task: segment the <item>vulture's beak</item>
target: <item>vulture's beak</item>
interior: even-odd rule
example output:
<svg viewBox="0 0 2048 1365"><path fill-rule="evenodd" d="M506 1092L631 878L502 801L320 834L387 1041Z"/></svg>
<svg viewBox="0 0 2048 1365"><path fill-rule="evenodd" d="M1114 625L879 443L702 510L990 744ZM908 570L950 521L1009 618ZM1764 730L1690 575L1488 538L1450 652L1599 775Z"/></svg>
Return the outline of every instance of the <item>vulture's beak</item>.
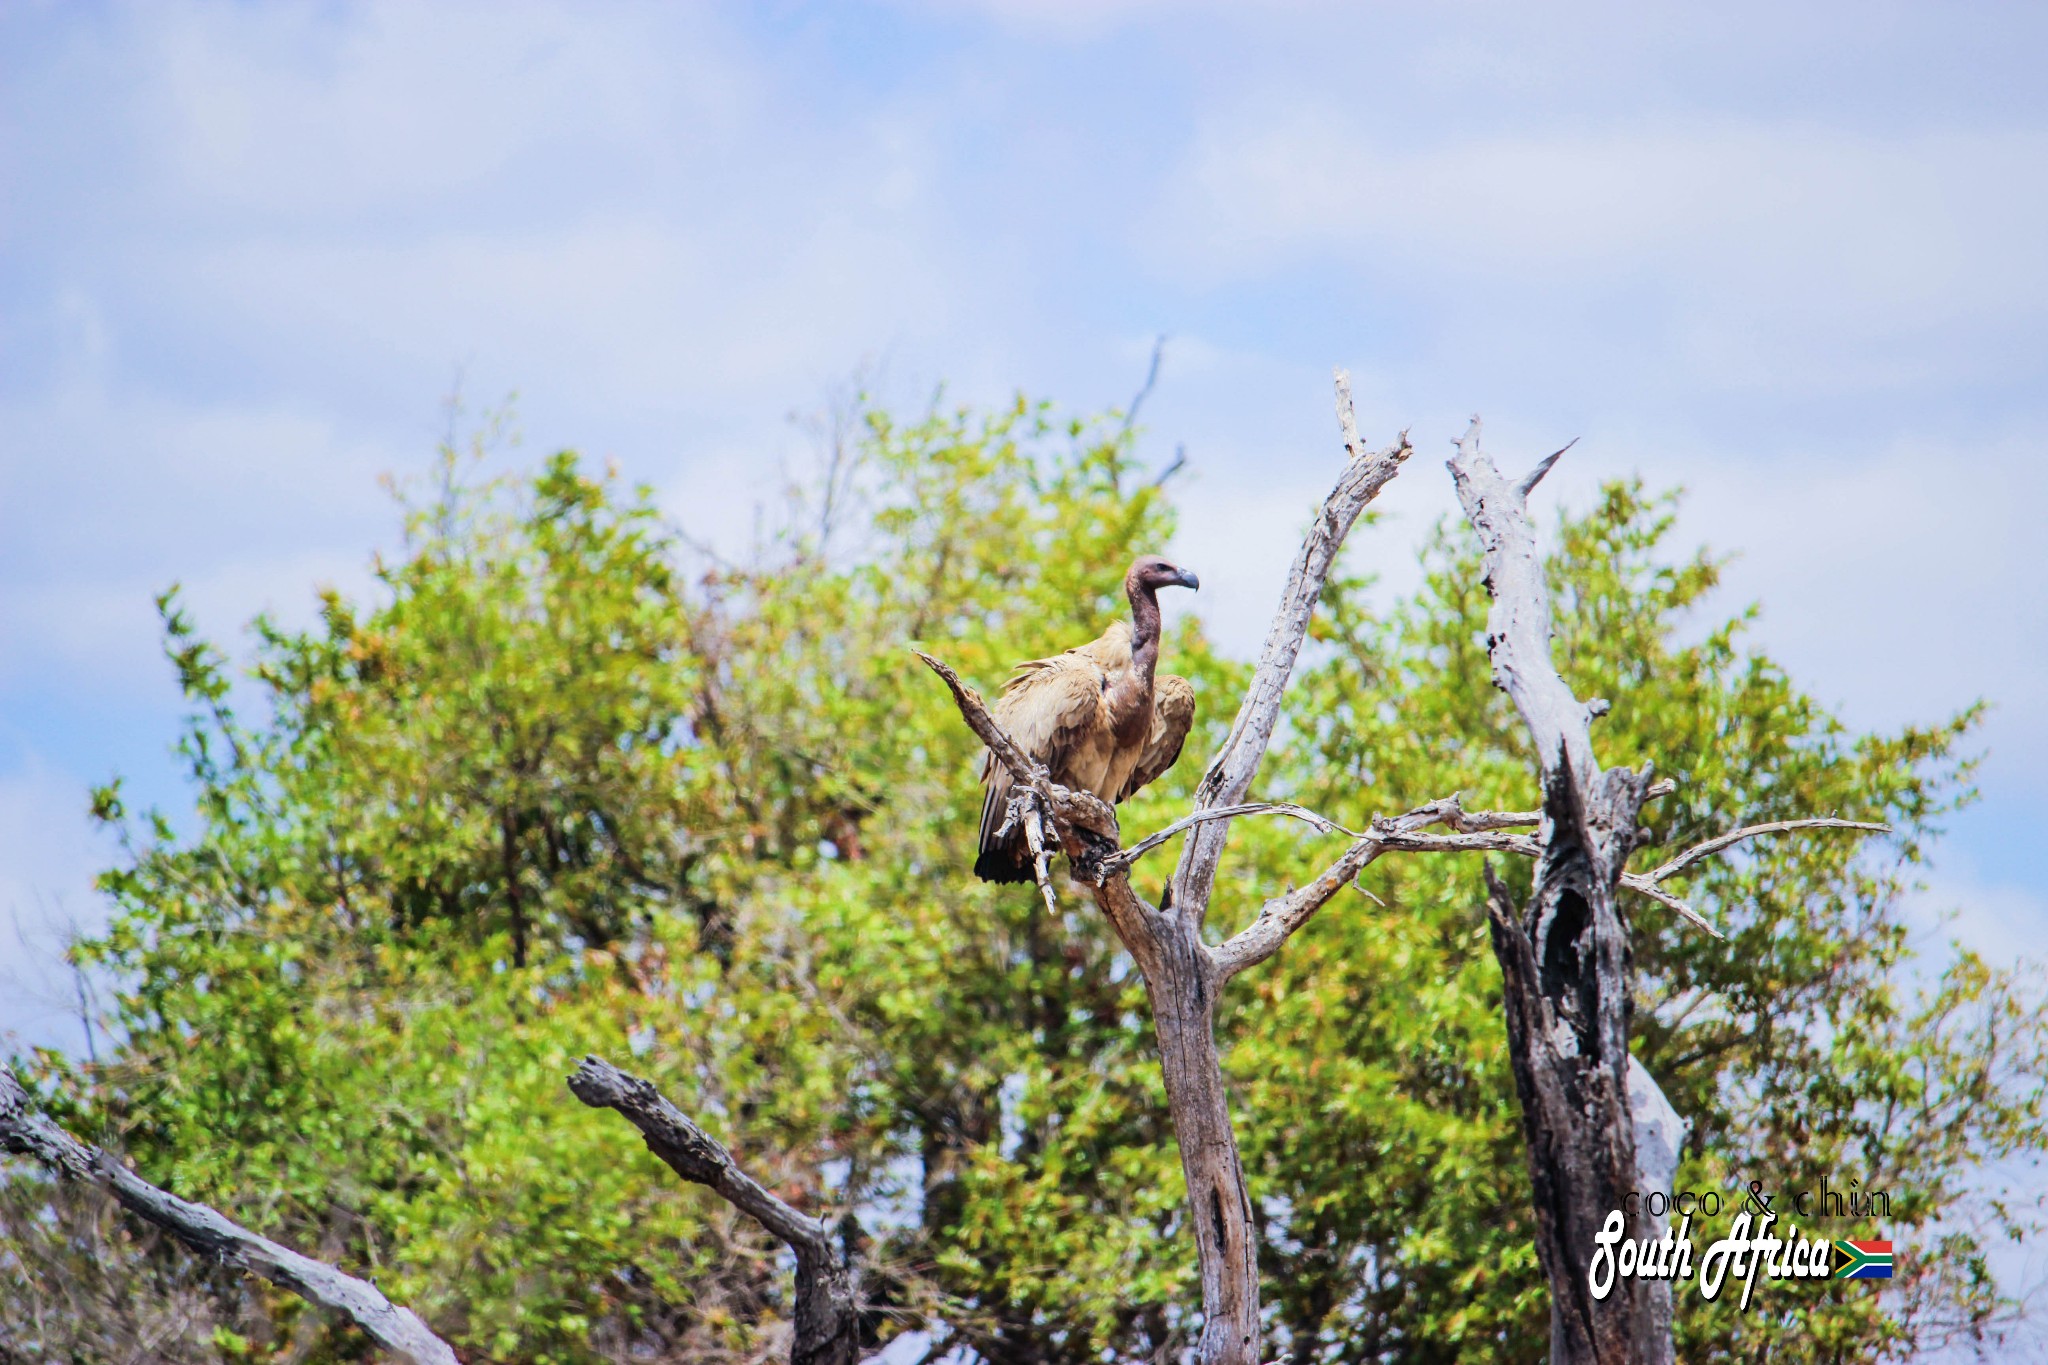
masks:
<svg viewBox="0 0 2048 1365"><path fill-rule="evenodd" d="M1190 571L1180 570L1174 580L1177 585L1193 590L1199 590L1199 580L1197 575Z"/></svg>

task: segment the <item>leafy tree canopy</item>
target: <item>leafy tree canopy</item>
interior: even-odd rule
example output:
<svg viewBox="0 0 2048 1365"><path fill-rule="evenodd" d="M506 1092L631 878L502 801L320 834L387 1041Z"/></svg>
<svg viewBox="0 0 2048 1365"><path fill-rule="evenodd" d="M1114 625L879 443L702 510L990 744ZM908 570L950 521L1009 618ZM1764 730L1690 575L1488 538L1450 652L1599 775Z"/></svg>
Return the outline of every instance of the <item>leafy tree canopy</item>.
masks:
<svg viewBox="0 0 2048 1365"><path fill-rule="evenodd" d="M119 913L80 955L119 984L115 1049L98 1063L45 1054L33 1066L64 1120L178 1192L377 1281L482 1360L754 1360L776 1349L789 1306L780 1249L715 1198L672 1179L617 1122L568 1100L562 1078L585 1051L626 1056L792 1201L835 1219L867 1265L876 1342L914 1326L995 1363L1158 1357L1190 1339L1195 1270L1141 986L1088 903L973 881L974 742L906 647L920 641L990 688L1013 662L1088 638L1123 608L1117 587L1132 550L1164 544L1173 512L1111 421L1066 421L1023 401L994 413L938 408L909 424L869 409L819 477L793 488L781 531L741 566L693 550L650 499L564 453L530 475L481 480L476 459L447 450L370 602L326 592L313 629L254 623L243 685L170 592L161 601L167 648L191 711L180 742L196 806L189 821L127 810L117 783L92 798L125 850L100 883ZM2030 1229L2033 1209L1987 1199L1983 1165L2048 1148L2041 994L1962 950L1916 960L1901 905L1942 817L1968 797L1970 712L1893 734L1855 734L1710 610L1717 562L1671 553L1672 499L1624 481L1556 529L1559 667L1577 692L1614 701L1595 734L1608 763L1654 760L1680 787L1652 808L1657 858L1730 825L1826 810L1897 827L1881 848L1821 836L1764 843L1694 873L1685 894L1728 932L1714 942L1635 902L1636 1050L1693 1126L1682 1187L1882 1188L1904 1256L1892 1285L1765 1286L1749 1313L1679 1294L1681 1358L1870 1359L1995 1326L2006 1307L1984 1265L1989 1243ZM1548 1327L1476 863L1387 859L1230 997L1223 1029L1279 1340L1301 1361L1534 1359ZM1379 612L1363 578L1333 584L1260 794L1298 800L1349 826L1460 789L1475 808L1535 806L1525 734L1489 681L1475 547L1446 527L1426 547L1423 586ZM355 1360L363 1342L260 1286L209 1280L91 1206L17 1171L0 1203L0 1354L112 1361L151 1331L164 1359ZM1166 647L1204 705L1181 767L1121 812L1133 836L1181 810L1246 673L1183 618ZM1298 826L1242 821L1218 896L1219 920L1312 873L1334 850Z"/></svg>

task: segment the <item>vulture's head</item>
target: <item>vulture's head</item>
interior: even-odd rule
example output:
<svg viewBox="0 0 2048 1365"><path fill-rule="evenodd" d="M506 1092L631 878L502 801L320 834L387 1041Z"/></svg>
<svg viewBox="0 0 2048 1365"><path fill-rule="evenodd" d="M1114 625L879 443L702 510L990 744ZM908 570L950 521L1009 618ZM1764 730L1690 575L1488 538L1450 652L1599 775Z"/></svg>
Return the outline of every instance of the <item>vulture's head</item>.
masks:
<svg viewBox="0 0 2048 1365"><path fill-rule="evenodd" d="M1181 587L1198 590L1200 582L1195 574L1180 568L1164 558L1156 555L1143 555L1134 562L1126 577L1126 591L1133 595L1140 592L1151 593L1162 587Z"/></svg>

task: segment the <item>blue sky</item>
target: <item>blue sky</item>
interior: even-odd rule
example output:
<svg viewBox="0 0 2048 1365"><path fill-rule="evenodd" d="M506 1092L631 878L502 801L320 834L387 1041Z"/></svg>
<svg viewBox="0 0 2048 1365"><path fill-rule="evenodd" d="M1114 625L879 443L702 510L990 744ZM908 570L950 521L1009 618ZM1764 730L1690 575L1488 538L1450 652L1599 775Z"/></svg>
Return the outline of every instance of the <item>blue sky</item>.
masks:
<svg viewBox="0 0 2048 1365"><path fill-rule="evenodd" d="M2048 793L2048 724L2038 703L2048 619L2031 533L2048 501L2048 84L2038 79L2048 8L2013 5L1622 5L772 4L725 8L542 3L110 5L0 2L0 917L0 1031L71 1041L52 955L60 925L98 919L89 877L110 853L85 821L86 786L120 771L140 797L175 804L173 685L156 649L150 594L181 580L205 629L227 637L258 609L304 620L317 582L359 591L396 525L376 476L423 467L456 376L478 404L517 390L523 458L565 445L614 459L699 535L733 538L809 444L790 412L815 409L860 370L905 404L943 380L958 398L996 401L1019 387L1082 409L1127 401L1158 333L1170 337L1144 440L1153 460L1188 446L1180 556L1203 573L1202 607L1225 639L1248 649L1274 596L1296 528L1336 467L1329 368L1350 367L1371 435L1411 426L1420 451L1356 553L1399 587L1416 537L1452 500L1437 457L1475 409L1505 463L1582 439L1545 491L1568 502L1627 472L1690 488L1684 535L1737 554L1724 603L1763 602L1757 637L1855 725L1896 727L1991 698L1982 805L1955 822L1919 914L1959 909L1952 931L2003 956L2048 934L2047 856L2033 830Z"/></svg>

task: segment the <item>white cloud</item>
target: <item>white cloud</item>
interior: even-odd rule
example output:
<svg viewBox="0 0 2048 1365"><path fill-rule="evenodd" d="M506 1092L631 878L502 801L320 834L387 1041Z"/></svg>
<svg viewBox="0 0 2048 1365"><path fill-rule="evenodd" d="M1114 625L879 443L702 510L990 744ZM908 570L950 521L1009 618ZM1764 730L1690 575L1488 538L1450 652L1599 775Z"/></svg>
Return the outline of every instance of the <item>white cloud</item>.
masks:
<svg viewBox="0 0 2048 1365"><path fill-rule="evenodd" d="M419 5L385 2L334 9L298 4L256 10L170 8L140 11L122 55L141 75L129 98L156 116L143 127L162 170L189 208L304 222L443 207L563 151L621 161L661 159L657 132L681 120L686 143L711 143L759 95L719 27L694 11L603 9L548 3Z"/></svg>
<svg viewBox="0 0 2048 1365"><path fill-rule="evenodd" d="M1532 296L1577 296L1584 307L1606 289L1626 289L1638 309L1668 313L1687 384L1740 387L1811 383L1840 354L1880 381L1887 366L1982 377L1986 347L1958 358L1918 343L1959 325L2000 330L2048 316L2048 190L2032 170L2048 158L2048 134L2022 129L1882 135L1816 126L1688 120L1594 131L1554 128L1396 141L1340 104L1285 101L1211 115L1174 174L1161 211L1143 227L1178 267L1220 282L1255 278L1312 260L1376 278L1453 280L1499 308L1515 308Z"/></svg>

